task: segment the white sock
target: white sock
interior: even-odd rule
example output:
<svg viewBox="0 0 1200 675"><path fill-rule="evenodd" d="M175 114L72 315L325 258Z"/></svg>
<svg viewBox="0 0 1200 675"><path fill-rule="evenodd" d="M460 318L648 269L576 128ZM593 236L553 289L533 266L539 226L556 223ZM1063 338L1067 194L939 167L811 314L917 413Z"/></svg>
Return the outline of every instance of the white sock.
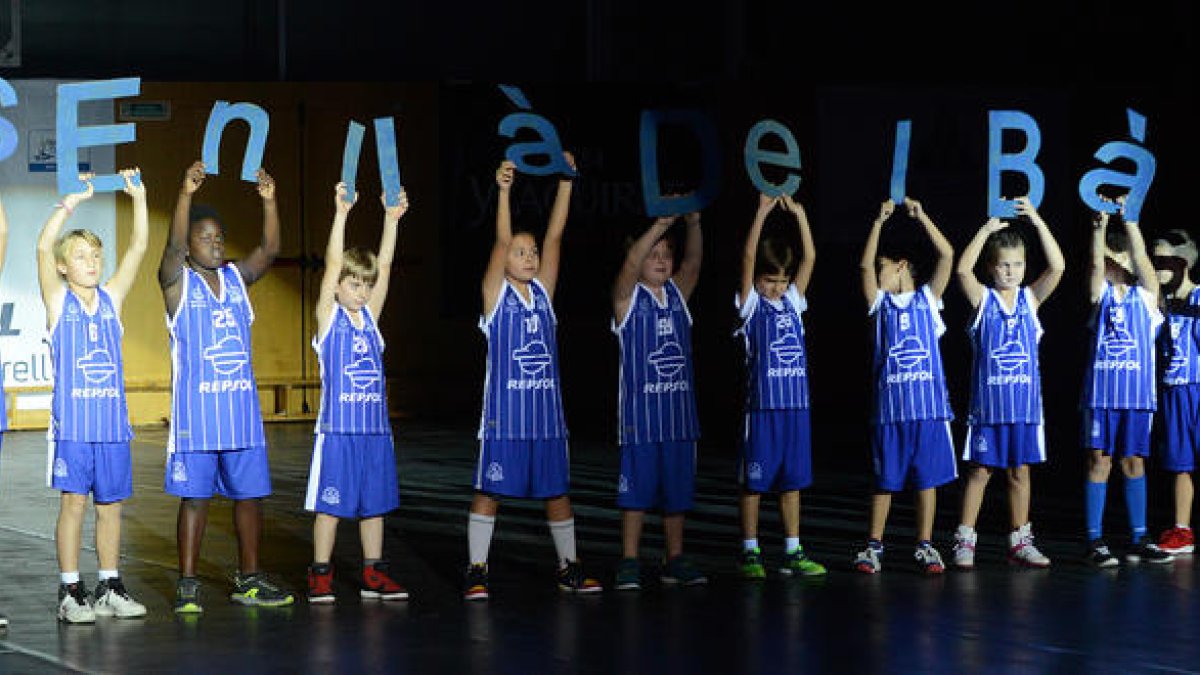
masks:
<svg viewBox="0 0 1200 675"><path fill-rule="evenodd" d="M495 523L495 517L470 512L468 522L468 539L469 557L471 564L486 564L488 556Z"/></svg>
<svg viewBox="0 0 1200 675"><path fill-rule="evenodd" d="M743 539L743 551L752 551L759 548L759 543L756 537L749 539Z"/></svg>
<svg viewBox="0 0 1200 675"><path fill-rule="evenodd" d="M785 552L790 553L799 549L800 547L800 541L799 537L785 537Z"/></svg>
<svg viewBox="0 0 1200 675"><path fill-rule="evenodd" d="M1177 528L1185 530L1191 530L1190 526L1182 524L1177 523L1176 526Z"/></svg>
<svg viewBox="0 0 1200 675"><path fill-rule="evenodd" d="M100 581L104 581L108 579L120 577L117 570L98 570L98 577Z"/></svg>
<svg viewBox="0 0 1200 675"><path fill-rule="evenodd" d="M61 584L66 585L80 582L80 575L78 571L74 571L72 572L61 572L60 576Z"/></svg>
<svg viewBox="0 0 1200 675"><path fill-rule="evenodd" d="M574 518L560 521L547 521L551 533L560 566L569 561L575 561L577 556Z"/></svg>

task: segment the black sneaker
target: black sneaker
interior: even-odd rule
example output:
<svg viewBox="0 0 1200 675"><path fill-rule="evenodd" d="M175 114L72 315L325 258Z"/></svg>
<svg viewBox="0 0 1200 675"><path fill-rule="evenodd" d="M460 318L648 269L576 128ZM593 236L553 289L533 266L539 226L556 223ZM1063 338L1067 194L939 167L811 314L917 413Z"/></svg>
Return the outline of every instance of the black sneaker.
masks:
<svg viewBox="0 0 1200 675"><path fill-rule="evenodd" d="M174 611L179 614L198 614L203 612L199 599L200 582L194 577L180 577L177 582L174 606Z"/></svg>
<svg viewBox="0 0 1200 675"><path fill-rule="evenodd" d="M465 574L464 591L464 600L486 600L489 596L489 591L488 568L486 563L478 563L469 565Z"/></svg>
<svg viewBox="0 0 1200 675"><path fill-rule="evenodd" d="M257 606L277 607L291 605L294 601L294 594L283 589L271 581L261 571L243 576L238 572L234 577L234 591L230 597L233 601L244 605Z"/></svg>
<svg viewBox="0 0 1200 675"><path fill-rule="evenodd" d="M1130 562L1146 562L1156 564L1164 564L1172 562L1175 558L1175 556L1161 549L1147 536L1143 536L1140 541L1133 545L1126 553L1126 560Z"/></svg>
<svg viewBox="0 0 1200 675"><path fill-rule="evenodd" d="M1086 556L1087 562L1093 566L1101 568L1107 568L1117 566L1119 563L1117 559L1111 552L1108 546L1100 539L1095 539L1089 545L1089 550Z"/></svg>
<svg viewBox="0 0 1200 675"><path fill-rule="evenodd" d="M582 565L579 561L569 561L555 573L558 587L562 592L585 594L600 593L604 587L596 579L588 577L584 572Z"/></svg>

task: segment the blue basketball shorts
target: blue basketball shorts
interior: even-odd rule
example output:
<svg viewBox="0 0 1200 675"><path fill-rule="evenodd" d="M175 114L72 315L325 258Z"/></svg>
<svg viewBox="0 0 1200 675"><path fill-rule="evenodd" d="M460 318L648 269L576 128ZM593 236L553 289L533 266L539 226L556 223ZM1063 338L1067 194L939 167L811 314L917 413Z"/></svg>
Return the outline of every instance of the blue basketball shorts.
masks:
<svg viewBox="0 0 1200 675"><path fill-rule="evenodd" d="M508 497L546 499L568 494L569 488L569 452L566 438L529 440L481 440L479 456L473 489L487 494Z"/></svg>
<svg viewBox="0 0 1200 675"><path fill-rule="evenodd" d="M167 493L183 498L206 499L218 494L234 500L240 500L264 497L271 494L271 483L267 450L265 446L252 446L246 448L208 452L177 452L168 454L165 473L164 488Z"/></svg>
<svg viewBox="0 0 1200 675"><path fill-rule="evenodd" d="M1147 457L1150 453L1151 428L1154 412L1147 410L1119 409L1107 409L1098 408L1082 410L1082 444L1085 449L1100 450L1105 454L1120 457L1132 456Z"/></svg>
<svg viewBox="0 0 1200 675"><path fill-rule="evenodd" d="M696 468L696 441L664 441L622 445L620 451L620 469L618 484L617 506L622 509L637 510L661 509L664 514L679 513L690 510L693 506Z"/></svg>
<svg viewBox="0 0 1200 675"><path fill-rule="evenodd" d="M1171 472L1191 472L1195 470L1197 455L1200 455L1200 383L1167 387L1162 393L1160 409L1158 436L1156 451L1161 459L1162 468Z"/></svg>
<svg viewBox="0 0 1200 675"><path fill-rule="evenodd" d="M341 518L371 518L385 514L399 507L399 496L394 445L391 434L376 434L370 435L329 433L316 435L305 500L305 509Z"/></svg>
<svg viewBox="0 0 1200 675"><path fill-rule="evenodd" d="M738 472L739 483L747 491L756 493L801 490L812 484L810 411L806 409L782 409L778 410L752 410L746 416Z"/></svg>
<svg viewBox="0 0 1200 675"><path fill-rule="evenodd" d="M910 487L917 490L934 488L952 481L958 476L949 420L919 420L914 421L875 424L872 436L872 450L878 489L889 492L900 491Z"/></svg>
<svg viewBox="0 0 1200 675"><path fill-rule="evenodd" d="M96 503L109 503L122 501L132 496L133 488L130 442L84 442L61 440L50 440L48 450L47 485L63 492L85 495L91 493Z"/></svg>
<svg viewBox="0 0 1200 675"><path fill-rule="evenodd" d="M969 425L962 459L983 466L997 468L1013 468L1025 465L1042 463L1046 460L1044 424L1016 423L990 424Z"/></svg>

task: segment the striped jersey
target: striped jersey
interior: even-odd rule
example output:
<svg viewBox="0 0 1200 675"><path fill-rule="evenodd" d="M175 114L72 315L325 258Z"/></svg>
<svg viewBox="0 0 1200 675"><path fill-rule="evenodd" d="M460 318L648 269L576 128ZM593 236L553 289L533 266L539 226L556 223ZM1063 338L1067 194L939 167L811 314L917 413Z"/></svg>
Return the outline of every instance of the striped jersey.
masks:
<svg viewBox="0 0 1200 675"><path fill-rule="evenodd" d="M743 338L747 373L747 408L753 410L782 409L804 409L809 407L808 375L802 315L807 308L806 300L792 283L779 300L767 300L752 287L744 301L736 299L742 322L736 333Z"/></svg>
<svg viewBox="0 0 1200 675"><path fill-rule="evenodd" d="M233 263L227 263L217 271L221 290L215 295L202 277L189 266L184 267L180 300L174 316L167 317L172 359L172 404L168 452L214 451L265 446L263 425L252 361L250 329L254 316L242 277Z"/></svg>
<svg viewBox="0 0 1200 675"><path fill-rule="evenodd" d="M317 354L321 372L322 393L316 431L322 433L357 434L391 434L388 412L382 354L385 344L369 308L365 306L360 311L361 327L355 325L346 309L335 300L331 319L325 333L314 337L312 345Z"/></svg>
<svg viewBox="0 0 1200 675"><path fill-rule="evenodd" d="M51 423L47 433L50 439L83 442L124 442L132 439L124 386L122 350L123 328L110 295L102 287L97 289L96 308L90 313L80 298L68 288L65 292L59 317L50 332L50 349L54 375Z"/></svg>
<svg viewBox="0 0 1200 675"><path fill-rule="evenodd" d="M1015 306L1010 310L1005 307L1003 299L995 289L987 288L981 300L975 320L969 331L973 349L972 389L968 423L972 425L1010 424L1014 423L1039 424L1043 421L1038 346L1043 330L1036 313L1036 301L1028 287L1021 287L1015 295Z"/></svg>
<svg viewBox="0 0 1200 675"><path fill-rule="evenodd" d="M1091 356L1085 377L1082 403L1085 408L1156 410L1154 342L1163 319L1151 294L1139 285L1128 286L1123 298L1117 299L1113 286L1106 282L1104 291L1099 301L1095 304L1089 326L1094 335L1091 346Z"/></svg>
<svg viewBox="0 0 1200 675"><path fill-rule="evenodd" d="M940 315L940 302L925 284L918 291L895 294L880 290L869 312L875 320L873 371L876 393L871 421L878 424L926 420L948 420L953 419L938 341L946 329Z"/></svg>
<svg viewBox="0 0 1200 675"><path fill-rule="evenodd" d="M626 316L617 324L615 320L612 329L618 338L620 350L619 391L619 427L621 444L638 444L651 442L696 440L700 434L694 392L691 330L692 320L684 298L672 279L661 288L665 299L660 301L650 289L639 282L635 287Z"/></svg>
<svg viewBox="0 0 1200 675"><path fill-rule="evenodd" d="M1192 290L1186 300L1169 300L1167 304L1167 330L1160 331L1160 345L1164 368L1162 381L1165 386L1173 386L1200 383L1200 321L1196 320L1200 312L1200 286Z"/></svg>
<svg viewBox="0 0 1200 675"><path fill-rule="evenodd" d="M530 298L528 302L506 278L491 313L480 318L479 327L486 337L488 349L481 421L477 438L491 440L526 440L563 438L568 435L562 404L556 340L556 319L547 291L535 277L528 284Z"/></svg>

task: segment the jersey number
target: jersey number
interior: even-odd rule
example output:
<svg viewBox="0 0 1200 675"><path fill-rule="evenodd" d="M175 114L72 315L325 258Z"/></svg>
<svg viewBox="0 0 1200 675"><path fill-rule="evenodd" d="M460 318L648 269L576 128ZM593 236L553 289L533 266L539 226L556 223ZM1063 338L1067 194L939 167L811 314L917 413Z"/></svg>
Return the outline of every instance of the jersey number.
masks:
<svg viewBox="0 0 1200 675"><path fill-rule="evenodd" d="M212 313L213 326L220 329L231 328L236 328L237 323L231 308L216 309Z"/></svg>

